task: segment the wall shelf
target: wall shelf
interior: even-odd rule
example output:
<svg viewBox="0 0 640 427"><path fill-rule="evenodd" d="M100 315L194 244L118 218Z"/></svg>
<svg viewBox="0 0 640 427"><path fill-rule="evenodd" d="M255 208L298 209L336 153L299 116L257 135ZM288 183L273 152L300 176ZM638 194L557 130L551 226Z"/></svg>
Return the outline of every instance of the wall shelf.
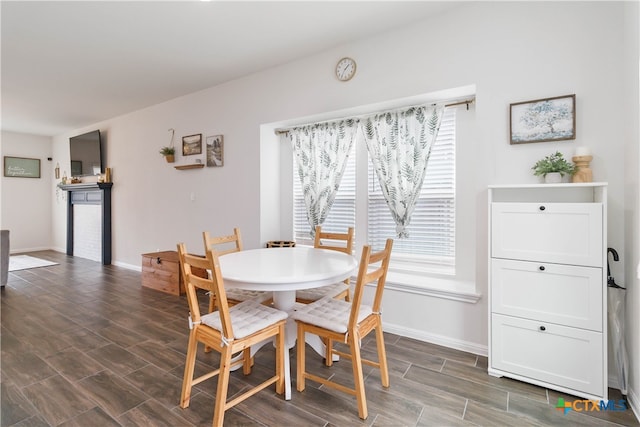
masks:
<svg viewBox="0 0 640 427"><path fill-rule="evenodd" d="M203 168L205 164L201 163L197 163L195 164L189 164L185 165L173 166L178 170L183 170L192 169Z"/></svg>

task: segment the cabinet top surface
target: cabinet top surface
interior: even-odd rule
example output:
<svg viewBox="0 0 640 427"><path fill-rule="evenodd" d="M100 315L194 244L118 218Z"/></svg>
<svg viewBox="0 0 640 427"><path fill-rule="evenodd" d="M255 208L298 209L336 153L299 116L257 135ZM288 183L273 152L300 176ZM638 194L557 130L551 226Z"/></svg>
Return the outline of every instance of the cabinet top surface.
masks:
<svg viewBox="0 0 640 427"><path fill-rule="evenodd" d="M579 187L583 188L588 187L605 187L609 184L606 182L591 182L589 183L569 183L547 184L543 183L535 184L516 184L494 185L489 185L488 188L492 189L496 189L521 188L575 188Z"/></svg>

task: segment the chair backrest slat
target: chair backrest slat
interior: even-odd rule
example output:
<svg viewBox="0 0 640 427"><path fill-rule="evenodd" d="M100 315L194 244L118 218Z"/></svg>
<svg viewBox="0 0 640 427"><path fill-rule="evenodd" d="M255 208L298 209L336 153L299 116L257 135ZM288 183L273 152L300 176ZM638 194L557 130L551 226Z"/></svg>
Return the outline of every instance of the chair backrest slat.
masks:
<svg viewBox="0 0 640 427"><path fill-rule="evenodd" d="M353 244L354 228L349 226L347 233L322 232L321 227L319 225L315 227L315 232L314 247L316 248L329 249L343 252L348 254L352 254Z"/></svg>
<svg viewBox="0 0 640 427"><path fill-rule="evenodd" d="M216 297L217 304L222 326L222 333L228 339L233 339L233 332L229 312L229 308L219 263L218 255L212 249L207 249L204 257L200 255L196 255L188 253L184 244L180 243L177 245L181 269L187 293L187 297L190 309L192 321L199 322L201 317L198 300L197 289L204 289L214 293ZM204 278L192 274L192 268L198 268L205 269L211 272L210 277Z"/></svg>
<svg viewBox="0 0 640 427"><path fill-rule="evenodd" d="M196 276L192 274L192 267L208 268L208 261L204 258L188 253L184 243L178 243L177 248L181 272L184 283L192 321L199 322L201 317L197 293L197 289L200 288L210 291L214 291L213 281L210 279L197 278L203 281L194 279Z"/></svg>
<svg viewBox="0 0 640 427"><path fill-rule="evenodd" d="M377 282L375 294L372 308L374 312L380 312L383 292L386 281L386 277L390 261L393 243L393 239L387 239L385 247L382 251L372 253L370 245L363 246L355 288L352 304L349 323L349 328L354 329L357 325L358 315L364 292L364 288L368 283Z"/></svg>
<svg viewBox="0 0 640 427"><path fill-rule="evenodd" d="M315 226L315 232L314 247L317 248L333 250L343 252L350 255L352 254L353 247L354 229L353 227L349 227L346 233L323 232L320 225ZM351 282L349 277L343 281L347 286ZM338 244L342 244L339 247Z"/></svg>
<svg viewBox="0 0 640 427"><path fill-rule="evenodd" d="M243 248L240 230L239 228L234 228L234 234L232 235L215 237L211 237L208 231L203 232L203 237L205 249L213 249L219 257L220 256L230 253L241 251Z"/></svg>

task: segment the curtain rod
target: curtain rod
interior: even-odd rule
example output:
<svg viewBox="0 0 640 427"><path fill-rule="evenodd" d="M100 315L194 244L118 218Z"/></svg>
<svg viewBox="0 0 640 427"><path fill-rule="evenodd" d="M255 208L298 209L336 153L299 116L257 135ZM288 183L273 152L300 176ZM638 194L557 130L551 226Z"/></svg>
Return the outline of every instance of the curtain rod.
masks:
<svg viewBox="0 0 640 427"><path fill-rule="evenodd" d="M469 105L475 101L475 97L469 99L456 102L444 105L444 107L451 107L461 105L466 105L467 110L469 110ZM289 133L290 129L284 128L274 130L277 135L280 135ZM316 122L318 123L331 122L329 121L342 120L339 118L337 119L329 120L320 122ZM365 114L367 115L355 116L352 118L359 118L371 115L372 114ZM296 127L305 126L304 124L302 125L291 126ZM405 108L410 108L409 106ZM436 104L431 104L434 105ZM403 108L405 107L400 107Z"/></svg>

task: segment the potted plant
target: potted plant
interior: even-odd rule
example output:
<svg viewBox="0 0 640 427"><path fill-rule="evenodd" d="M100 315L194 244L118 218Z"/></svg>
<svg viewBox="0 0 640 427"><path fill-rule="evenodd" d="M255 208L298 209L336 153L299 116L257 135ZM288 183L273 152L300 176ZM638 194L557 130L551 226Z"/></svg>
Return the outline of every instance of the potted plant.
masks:
<svg viewBox="0 0 640 427"><path fill-rule="evenodd" d="M175 148L166 146L160 150L160 154L164 156L168 164L169 163L173 163L175 160Z"/></svg>
<svg viewBox="0 0 640 427"><path fill-rule="evenodd" d="M546 183L554 183L561 182L562 178L565 174L571 176L576 172L576 166L572 163L567 162L563 157L562 153L556 151L555 153L538 160L532 168L535 176L543 176Z"/></svg>

